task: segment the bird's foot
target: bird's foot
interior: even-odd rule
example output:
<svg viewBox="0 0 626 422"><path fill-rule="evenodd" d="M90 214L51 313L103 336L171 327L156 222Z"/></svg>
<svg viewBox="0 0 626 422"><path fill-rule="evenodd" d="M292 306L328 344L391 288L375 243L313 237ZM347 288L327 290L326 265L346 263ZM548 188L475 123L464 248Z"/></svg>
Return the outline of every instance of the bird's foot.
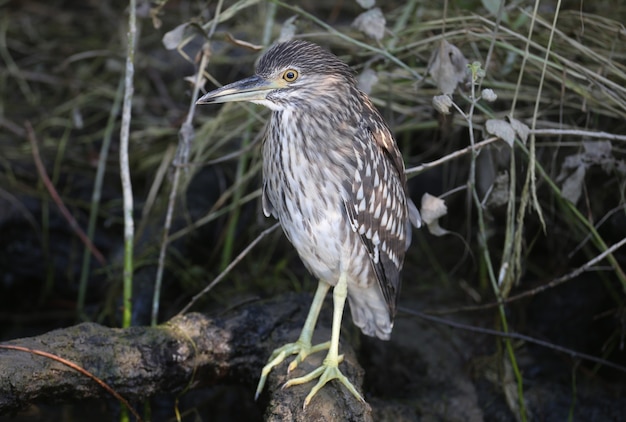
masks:
<svg viewBox="0 0 626 422"><path fill-rule="evenodd" d="M279 348L274 350L267 363L262 370L260 379L255 394L255 400L258 398L264 387L268 376L272 369L284 361L289 355L298 354L288 366L288 372L292 371L309 355L329 348L330 342L321 343L313 346L308 342L299 340L294 343L289 343Z"/></svg>
<svg viewBox="0 0 626 422"><path fill-rule="evenodd" d="M340 355L338 358L334 359L327 357L321 366L308 374L301 377L295 378L288 381L284 384L282 388L287 388L296 385L307 383L317 378L319 378L318 382L311 390L305 399L303 408L304 406L305 409L315 395L325 384L334 379L338 380L341 383L361 402L366 402L361 395L350 381L341 372L337 365L343 361L343 355Z"/></svg>

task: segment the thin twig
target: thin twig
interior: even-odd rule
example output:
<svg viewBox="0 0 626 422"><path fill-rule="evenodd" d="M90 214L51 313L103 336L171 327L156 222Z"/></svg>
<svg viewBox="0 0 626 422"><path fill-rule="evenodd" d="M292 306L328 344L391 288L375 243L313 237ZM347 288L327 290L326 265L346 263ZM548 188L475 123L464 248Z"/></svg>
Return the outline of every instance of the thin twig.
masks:
<svg viewBox="0 0 626 422"><path fill-rule="evenodd" d="M137 33L136 18L136 0L129 0L129 13L127 41L127 51L125 73L125 86L123 104L122 120L120 132L120 173L123 195L124 246L123 285L123 327L129 327L131 323L131 308L133 265L134 227L133 210L134 204L129 162L129 137L134 86L133 80L134 72L134 58Z"/></svg>
<svg viewBox="0 0 626 422"><path fill-rule="evenodd" d="M418 166L406 169L405 173L408 175L417 174L421 173L429 169L443 164L459 157L473 151L477 151L488 145L501 139L497 137L492 137L464 148L456 151L445 156L441 158L428 163L425 163Z"/></svg>
<svg viewBox="0 0 626 422"><path fill-rule="evenodd" d="M534 129L529 132L536 135L544 135L565 136L567 135L584 137L589 138L601 138L609 140L626 141L626 135L622 135L610 133L602 131L593 131L573 129Z"/></svg>
<svg viewBox="0 0 626 422"><path fill-rule="evenodd" d="M601 218L592 226L597 230L617 212L626 212L626 205L622 203L610 210ZM573 250L568 253L567 257L570 259L577 253L591 240L593 240L593 233L588 233L579 243Z"/></svg>
<svg viewBox="0 0 626 422"><path fill-rule="evenodd" d="M33 157L38 173L50 195L64 217L68 222L71 228L98 261L103 266L107 263L103 255L92 242L69 211L63 202L48 175L41 159L38 147L38 144L34 130L30 122L26 121L24 125L26 130L27 137L31 145Z"/></svg>
<svg viewBox="0 0 626 422"><path fill-rule="evenodd" d="M543 89L546 77L551 50L554 36L557 26L557 22L561 8L561 0L557 0L552 26L551 26L545 54L545 58L543 63L536 94L536 99L531 121L531 130L537 129L537 119L540 114L541 98L543 94ZM529 179L531 187L530 191L533 206L542 225L544 232L546 231L546 223L543 216L543 212L537 195L536 178L536 139L535 135L531 133L529 141L530 158L529 165ZM533 17L533 22L538 15L535 14ZM536 6L541 2L537 1Z"/></svg>
<svg viewBox="0 0 626 422"><path fill-rule="evenodd" d="M160 298L165 262L166 251L169 244L169 230L170 232L173 217L180 178L181 171L181 167L175 167L171 190L169 195L167 208L159 254L157 271L155 279L155 283L153 295L151 315L151 326L156 326L158 322L158 315L160 304Z"/></svg>
<svg viewBox="0 0 626 422"><path fill-rule="evenodd" d="M105 129L98 159L98 163L92 194L87 231L87 235L90 240L94 237L100 202L103 182L107 164L108 156L114 128L120 108L123 91L123 81L120 79L113 104L109 112L109 117ZM84 306L90 271L90 262L88 250L86 249L83 255L79 285L79 290L76 308L79 316L82 314Z"/></svg>
<svg viewBox="0 0 626 422"><path fill-rule="evenodd" d="M565 353L573 357L597 363L618 370L622 372L626 372L626 367L622 366L601 358L580 352L545 341L521 334L509 331L505 332L486 328L478 327L460 323L424 313L411 309L403 307L398 307L399 311L436 323L448 325L448 326L482 334L491 335L509 339L521 340L526 342L536 344L554 350Z"/></svg>
<svg viewBox="0 0 626 422"><path fill-rule="evenodd" d="M102 380L90 372L80 366L57 355L43 351L20 346L8 345L0 345L0 349L19 351L33 354L48 358L60 363L73 369L85 376L91 379L112 395L119 401L131 412L138 422L142 422L142 419L135 409L131 406L129 402L106 383Z"/></svg>
<svg viewBox="0 0 626 422"><path fill-rule="evenodd" d="M492 261L489 247L487 226L484 213L476 186L476 166L478 151L472 148L469 179L470 193L476 210L478 226L478 233L479 245L487 272L487 276L491 284L496 297L502 297L502 290L495 273L495 267ZM505 338L503 342L515 377L517 389L517 397L519 416L522 422L527 422L527 415L523 392L523 380L515 354L512 343L509 339ZM483 78L475 67L469 66L472 70L471 93L471 100L467 120L469 128L470 145L474 148L476 144L474 137L473 121L474 111L479 99L476 95L476 81ZM507 316L503 305L499 304L498 311L503 331L509 332ZM510 202L508 206L513 206ZM510 231L511 226L507 227ZM509 406L513 407L511 402Z"/></svg>
<svg viewBox="0 0 626 422"><path fill-rule="evenodd" d="M299 6L294 6L278 0L271 0L280 6L293 11L307 18L326 30L330 33L352 44L380 55L386 58L408 72L414 79L419 81L424 78L419 73L388 51L382 48L378 48L363 42L357 40L339 31L330 25L319 19L312 14L307 12Z"/></svg>
<svg viewBox="0 0 626 422"><path fill-rule="evenodd" d="M264 138L266 130L260 130L257 134L253 140L243 147L231 153L226 154L215 159L207 161L202 165L209 166L217 164L238 158L243 155L250 151Z"/></svg>
<svg viewBox="0 0 626 422"><path fill-rule="evenodd" d="M181 171L186 168L188 163L191 149L191 145L195 137L195 131L193 127L193 118L195 114L196 103L200 88L204 70L208 63L210 58L210 45L208 41L203 47L202 52L202 56L199 67L194 83L193 91L190 102L189 111L186 119L181 126L179 133L179 144L173 161L174 173L171 187L163 230L163 234L159 254L158 264L152 303L151 320L151 325L156 326L158 322L158 315L160 304L160 298L167 248L170 242L170 232L179 188ZM223 2L219 1L216 13L216 19L219 15ZM211 36L215 29L215 24L211 29Z"/></svg>
<svg viewBox="0 0 626 422"><path fill-rule="evenodd" d="M497 307L501 304L507 304L545 291L560 285L579 276L583 273L592 270L590 269L611 254L626 244L626 238L624 238L613 245L600 254L574 270L543 285L516 295L510 296L499 303L495 302L482 305L466 306L448 310L440 310L428 311L429 314L441 315L462 312L486 310Z"/></svg>
<svg viewBox="0 0 626 422"><path fill-rule="evenodd" d="M235 259L205 288L194 296L190 301L177 315L181 315L188 311L195 303L198 299L207 293L225 277L265 236L266 236L274 231L279 225L279 223L275 223L274 225L260 233Z"/></svg>

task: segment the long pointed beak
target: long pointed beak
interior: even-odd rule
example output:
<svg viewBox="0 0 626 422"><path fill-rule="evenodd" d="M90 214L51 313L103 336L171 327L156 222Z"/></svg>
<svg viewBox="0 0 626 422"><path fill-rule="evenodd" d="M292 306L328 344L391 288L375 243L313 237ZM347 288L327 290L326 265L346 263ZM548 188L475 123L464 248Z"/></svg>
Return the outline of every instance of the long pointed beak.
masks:
<svg viewBox="0 0 626 422"><path fill-rule="evenodd" d="M256 75L224 86L213 91L207 93L197 100L196 104L208 104L245 101L253 102L265 100L270 91L283 87L275 81L269 81Z"/></svg>

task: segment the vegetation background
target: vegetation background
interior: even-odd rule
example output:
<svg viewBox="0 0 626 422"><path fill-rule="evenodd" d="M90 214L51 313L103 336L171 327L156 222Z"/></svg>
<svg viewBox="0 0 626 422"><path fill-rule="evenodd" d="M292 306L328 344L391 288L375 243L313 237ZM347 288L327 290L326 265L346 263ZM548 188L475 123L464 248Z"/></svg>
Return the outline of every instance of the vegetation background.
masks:
<svg viewBox="0 0 626 422"><path fill-rule="evenodd" d="M626 192L626 2L452 0L438 4L424 1L211 1L176 0L138 3L132 103L126 150L122 114L127 73L129 2L5 0L0 5L0 340L26 337L87 320L113 326L151 324L168 320L222 273L221 281L193 305L195 311L218 312L255 299L314 290L315 283L279 230L266 236L244 256L237 256L274 222L261 216L259 196L261 134L269 111L252 105L194 108L197 93L251 75L260 50L280 38L300 37L323 45L349 63L391 126L406 160L412 198L431 219L429 226L416 232L404 266L401 320L422 321L426 313L467 325L455 330L433 321L453 344L463 338L461 371L475 388L475 409L483 420L620 420L626 412L625 294ZM392 401L402 410L394 420L457 420L443 389L428 397L447 409L427 409L413 388L426 375L408 364L422 345L404 346L394 373L380 372L390 362L376 362L378 346L346 326L367 374L365 388L367 399ZM230 420L254 389L251 381L241 387L219 386L190 394L187 411L200 420ZM34 405L29 413L3 417L7 420L79 420L94 404ZM128 152L134 210L129 210L120 181L125 169L118 158ZM110 420L118 410L114 403L97 403L101 420ZM472 328L524 334L532 339L476 333ZM416 335L414 324L395 330L398 340ZM135 225L130 250L124 218L132 215ZM173 414L174 402L165 401L163 414ZM260 418L263 409L255 409L249 417Z"/></svg>

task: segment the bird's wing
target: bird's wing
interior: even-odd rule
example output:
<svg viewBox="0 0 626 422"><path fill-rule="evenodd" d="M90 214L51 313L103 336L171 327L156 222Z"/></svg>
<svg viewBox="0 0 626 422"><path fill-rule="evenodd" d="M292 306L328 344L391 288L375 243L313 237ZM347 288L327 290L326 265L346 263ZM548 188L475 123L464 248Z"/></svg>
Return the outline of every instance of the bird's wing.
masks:
<svg viewBox="0 0 626 422"><path fill-rule="evenodd" d="M387 157L391 162L398 176L403 187L406 186L406 176L403 158L391 133L390 129L385 125L382 117L369 101L365 101L368 111L365 115L377 116L371 120L376 122L371 129L371 136L376 143L384 152ZM407 197L408 217L411 224L416 228L420 228L422 224L421 216L417 207L408 195ZM409 224L407 227L407 236L406 250L409 246L411 241L411 228Z"/></svg>
<svg viewBox="0 0 626 422"><path fill-rule="evenodd" d="M382 124L377 123L378 119L369 119L365 118L357 136L364 136L353 143L354 152L357 158L357 166L351 188L351 198L345 204L348 217L352 228L360 237L369 254L373 268L392 317L395 315L397 298L400 286L400 272L410 232L410 225L407 230L408 208L405 187L404 167L402 158L388 129Z"/></svg>

